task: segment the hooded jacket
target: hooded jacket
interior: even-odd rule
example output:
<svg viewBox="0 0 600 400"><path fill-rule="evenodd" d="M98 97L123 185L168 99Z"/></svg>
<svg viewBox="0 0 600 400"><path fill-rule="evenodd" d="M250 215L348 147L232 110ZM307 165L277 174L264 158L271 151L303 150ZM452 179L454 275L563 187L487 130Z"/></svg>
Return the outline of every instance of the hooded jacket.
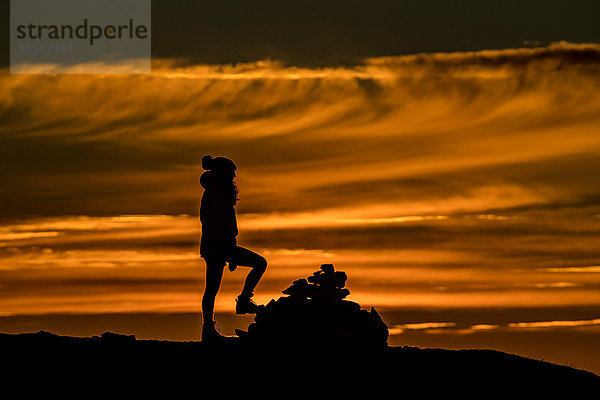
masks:
<svg viewBox="0 0 600 400"><path fill-rule="evenodd" d="M235 210L235 193L232 193L233 187L231 182L224 181L217 176L214 171L205 171L200 178L200 183L204 190L201 202L200 213L200 220L202 224L202 233L200 247L200 254L205 260L210 259L216 259L220 261L230 254L232 250L237 244L237 239L238 231Z"/></svg>

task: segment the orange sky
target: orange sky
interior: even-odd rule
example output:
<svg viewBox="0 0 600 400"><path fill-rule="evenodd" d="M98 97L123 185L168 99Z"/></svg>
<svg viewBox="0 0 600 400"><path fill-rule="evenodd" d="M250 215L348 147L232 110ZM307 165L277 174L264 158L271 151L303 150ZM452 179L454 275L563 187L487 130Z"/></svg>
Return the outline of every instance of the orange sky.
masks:
<svg viewBox="0 0 600 400"><path fill-rule="evenodd" d="M299 68L268 60L238 65L180 65L174 60L155 61L152 75L89 76L83 75L0 75L1 161L5 173L0 214L0 316L24 315L199 312L204 266L198 255L198 217L200 158L205 154L230 156L238 165L240 244L257 250L269 260L269 268L255 295L258 301L268 301L296 279L311 274L322 262L332 263L348 273L352 300L390 310L481 310L467 322L420 318L387 320L395 336L449 332L455 335L479 335L478 331L575 330L597 338L600 312L600 195L598 191L600 159L600 46L559 43L542 48L372 58L354 67ZM230 312L245 275L239 271L226 275L217 303L218 312ZM486 309L534 309L499 321L485 320ZM535 309L567 308L585 310L568 315L536 314Z"/></svg>

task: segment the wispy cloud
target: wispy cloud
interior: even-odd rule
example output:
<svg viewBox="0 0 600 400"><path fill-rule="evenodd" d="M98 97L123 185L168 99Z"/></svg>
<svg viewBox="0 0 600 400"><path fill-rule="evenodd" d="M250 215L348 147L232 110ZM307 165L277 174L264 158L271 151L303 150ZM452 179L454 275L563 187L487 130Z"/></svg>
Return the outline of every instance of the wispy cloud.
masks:
<svg viewBox="0 0 600 400"><path fill-rule="evenodd" d="M564 329L584 327L592 327L600 325L600 319L592 319L588 320L561 320L528 322L514 322L503 324L492 324L488 323L482 324L475 324L467 327L461 326L453 322L429 322L395 325L389 329L390 335L398 335L413 331L421 331L426 334L437 334L441 333L453 335L459 335L483 333L493 333L497 331L533 330L552 329Z"/></svg>
<svg viewBox="0 0 600 400"><path fill-rule="evenodd" d="M475 324L477 325L473 325L468 329L475 331L485 331L497 329L499 326L500 325L490 324Z"/></svg>
<svg viewBox="0 0 600 400"><path fill-rule="evenodd" d="M600 273L600 266L579 266L577 267L560 267L544 268L540 268L540 270L549 272L554 273Z"/></svg>
<svg viewBox="0 0 600 400"><path fill-rule="evenodd" d="M1 207L0 250L6 309L32 311L33 305L18 306L19 283L35 281L31 270L48 275L30 285L40 290L54 281L52 271L74 279L80 274L114 273L116 281L130 281L132 291L148 289L138 306L149 307L154 294L170 292L162 285L144 286L132 277L150 270L187 294L190 308L202 285L203 263L197 256L200 227L198 219L200 159L205 153L229 155L238 163L240 244L266 253L270 263L264 296L275 296L295 278L309 274L324 261L349 272L352 296L375 305L429 307L437 304L443 307L597 304L600 213L599 177L600 46L593 44L556 43L550 47L373 58L352 66L309 68L268 61L230 65L200 65L165 59L156 62L151 76L0 75L0 163L6 182L0 187ZM125 284L101 289L125 296ZM198 288L180 284L184 276L193 276ZM232 280L223 293L238 289Z"/></svg>
<svg viewBox="0 0 600 400"><path fill-rule="evenodd" d="M25 239L51 237L59 236L59 232L53 231L47 231L45 232L28 232L6 233L0 233L0 240L5 241L9 241ZM4 246L9 243L0 243L0 246Z"/></svg>
<svg viewBox="0 0 600 400"><path fill-rule="evenodd" d="M531 322L525 322L509 323L507 328L516 329L525 329L548 328L577 327L582 326L600 325L600 319L593 319L591 320L566 320Z"/></svg>
<svg viewBox="0 0 600 400"><path fill-rule="evenodd" d="M435 329L450 328L456 326L456 323L452 322L425 322L421 323L417 323L407 324L395 325L391 328L389 330L390 335L395 335L403 333L406 330L430 330Z"/></svg>
<svg viewBox="0 0 600 400"><path fill-rule="evenodd" d="M319 211L343 208L350 198L360 208L377 205L398 208L370 218L381 221L471 211L485 219L505 220L502 209L548 206L577 201L595 195L595 186L583 184L599 161L591 156L600 145L597 133L598 83L598 45L559 44L544 48L376 58L354 67L318 68L287 67L276 61L217 66L203 65L180 66L168 60L158 62L152 76L1 75L0 108L3 167L10 182L1 189L6 202L1 215L30 214L51 214L194 213L200 189L195 185L202 153L225 153L235 158L240 167L241 211L250 213ZM563 180L554 170L568 171L573 180ZM42 146L46 149L42 155L32 149ZM365 217L347 216L357 221Z"/></svg>

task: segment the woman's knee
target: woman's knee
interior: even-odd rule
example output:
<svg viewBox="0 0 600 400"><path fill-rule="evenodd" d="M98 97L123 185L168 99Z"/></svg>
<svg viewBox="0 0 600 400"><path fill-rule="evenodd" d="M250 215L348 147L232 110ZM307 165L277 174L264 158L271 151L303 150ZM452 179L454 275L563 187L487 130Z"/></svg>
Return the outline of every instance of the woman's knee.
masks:
<svg viewBox="0 0 600 400"><path fill-rule="evenodd" d="M265 258L261 256L258 256L258 258L255 264L255 268L263 272L266 270L267 266L267 262Z"/></svg>

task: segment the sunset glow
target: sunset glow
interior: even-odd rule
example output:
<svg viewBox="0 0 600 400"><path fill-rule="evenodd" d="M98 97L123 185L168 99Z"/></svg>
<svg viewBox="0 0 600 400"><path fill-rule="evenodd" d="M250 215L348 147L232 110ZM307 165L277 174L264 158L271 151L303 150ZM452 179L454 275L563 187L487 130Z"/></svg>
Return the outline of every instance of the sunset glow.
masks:
<svg viewBox="0 0 600 400"><path fill-rule="evenodd" d="M546 47L365 58L359 65L316 67L290 66L276 60L217 65L186 63L170 58L154 59L152 75L10 75L5 71L0 75L1 157L4 173L0 233L0 316L19 316L138 313L199 313L205 266L198 253L201 157L207 153L232 157L238 166L240 245L256 249L270 264L254 298L261 303L280 296L293 280L309 275L325 262L348 274L349 299L381 310L389 325L392 344L419 343L412 335L446 335L458 344L463 336L524 334L543 329L556 333L571 329L597 336L600 316L600 204L598 194L600 159L600 45L558 42ZM218 312L231 313L247 269L226 274L215 306ZM576 310L572 317L547 314L552 308ZM452 319L465 309L469 320ZM509 308L513 314L489 317ZM86 65L71 66L80 72Z"/></svg>

